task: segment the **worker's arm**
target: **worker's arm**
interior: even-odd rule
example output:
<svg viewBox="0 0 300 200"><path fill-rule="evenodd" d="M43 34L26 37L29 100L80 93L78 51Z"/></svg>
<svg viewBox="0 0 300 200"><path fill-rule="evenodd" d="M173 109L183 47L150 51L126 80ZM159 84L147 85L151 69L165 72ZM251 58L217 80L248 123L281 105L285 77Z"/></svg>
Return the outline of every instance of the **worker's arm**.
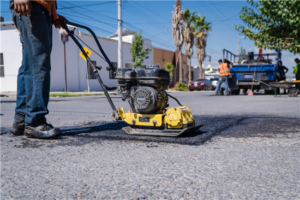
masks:
<svg viewBox="0 0 300 200"><path fill-rule="evenodd" d="M57 14L57 18L58 17L53 23L56 29L57 28L62 28L64 23L64 22L68 22L68 20L64 17L60 15Z"/></svg>
<svg viewBox="0 0 300 200"><path fill-rule="evenodd" d="M62 28L63 26L64 22L68 22L68 20L64 17L60 15L59 16L56 12L57 7L56 0L54 4L53 2L52 13L52 17L53 23L56 29L57 28Z"/></svg>

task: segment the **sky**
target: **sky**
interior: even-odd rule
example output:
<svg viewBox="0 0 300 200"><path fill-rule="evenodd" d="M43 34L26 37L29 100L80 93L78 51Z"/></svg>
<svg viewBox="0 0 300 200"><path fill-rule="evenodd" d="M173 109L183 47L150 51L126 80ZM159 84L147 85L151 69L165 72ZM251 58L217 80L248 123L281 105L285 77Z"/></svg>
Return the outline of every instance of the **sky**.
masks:
<svg viewBox="0 0 300 200"><path fill-rule="evenodd" d="M182 9L188 9L202 16L206 16L206 20L212 23L212 30L209 34L207 43L206 54L212 57L211 63L207 57L204 63L205 67L210 63L213 67L217 67L217 61L222 58L222 50L226 49L236 54L237 52L238 38L244 36L235 30L235 25L244 25L243 21L239 18L239 14L243 6L249 5L246 0L226 1L219 1L209 0L205 1L199 0L188 1L182 0ZM127 0L123 0L122 14L123 20L123 27L138 32L142 32L143 37L151 40L153 46L170 50L175 50L172 34L172 15L174 11L175 0L161 1L147 1L141 0L137 1ZM105 0L81 1L57 0L58 6L57 12L65 17L70 21L88 26L93 29L96 34L100 36L107 37L117 31L118 22L117 19L118 9L116 0L111 1ZM294 59L300 55L295 55L283 50L283 64L290 69L289 74L291 74L292 68L295 66ZM254 47L254 42L249 39L240 38L240 48L243 47L247 52L252 51L258 54L258 48ZM6 21L11 21L11 16L8 6L9 0L1 0L1 8L0 15L4 17ZM198 65L194 52L192 59L192 65Z"/></svg>

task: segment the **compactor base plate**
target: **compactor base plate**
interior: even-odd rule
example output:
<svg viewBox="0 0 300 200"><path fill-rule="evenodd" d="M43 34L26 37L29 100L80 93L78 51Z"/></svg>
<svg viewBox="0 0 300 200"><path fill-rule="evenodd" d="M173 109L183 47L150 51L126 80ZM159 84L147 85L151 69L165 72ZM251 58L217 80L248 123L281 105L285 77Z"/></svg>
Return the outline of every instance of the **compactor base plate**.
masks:
<svg viewBox="0 0 300 200"><path fill-rule="evenodd" d="M204 126L204 124L200 125L198 125L196 126L183 129L166 129L162 130L156 129L143 129L133 128L129 126L128 127L124 127L122 128L127 134L136 135L141 135L156 136L160 136L175 137L193 132Z"/></svg>

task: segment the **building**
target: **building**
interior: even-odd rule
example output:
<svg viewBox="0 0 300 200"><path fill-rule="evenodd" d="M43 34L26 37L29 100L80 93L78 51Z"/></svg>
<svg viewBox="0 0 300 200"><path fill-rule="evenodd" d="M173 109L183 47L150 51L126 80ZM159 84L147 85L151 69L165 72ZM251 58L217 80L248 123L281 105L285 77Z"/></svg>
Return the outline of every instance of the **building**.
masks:
<svg viewBox="0 0 300 200"><path fill-rule="evenodd" d="M153 47L153 64L160 64L160 67L163 68L166 62L170 62L174 65L173 74L172 80L174 84L179 81L179 64L175 64L177 63L176 60L178 60L174 51L167 50L155 47ZM183 54L182 53L182 57L183 75L183 82L187 83L188 81L188 70L187 59L185 55Z"/></svg>
<svg viewBox="0 0 300 200"><path fill-rule="evenodd" d="M0 32L1 36L0 55L0 92L7 91L16 91L17 87L17 74L22 61L22 48L19 37L19 32L15 27L13 22L1 22L0 25L1 29ZM95 76L85 60L79 56L80 50L70 37L66 45L67 84L68 91L86 91L88 88L88 82L91 91L100 91L102 90ZM64 73L64 61L63 44L61 40L61 35L58 29L53 28L53 45L51 59L51 91L64 91L65 76ZM70 29L75 29L75 34L88 45L88 49L92 51L90 57L93 62L98 66L102 66L100 74L105 84L110 87L116 86L117 84L116 80L109 79L108 71L105 68L109 65L92 50L92 49L99 53L100 52L92 36L86 33L78 31L76 27L70 27ZM117 66L118 57L117 52L119 42L112 38L99 37L97 37L108 57L115 66ZM130 53L131 43L125 41L129 40L124 40L123 45L123 67L127 67L131 65L131 57ZM153 52L151 52L148 59L145 60L144 64L149 65L153 63ZM152 41L147 41L145 48L152 45ZM84 43L82 45L87 47Z"/></svg>
<svg viewBox="0 0 300 200"><path fill-rule="evenodd" d="M212 78L218 78L219 76L219 72L218 68L214 68L210 65L208 65L208 66L205 70L205 78L209 80Z"/></svg>
<svg viewBox="0 0 300 200"><path fill-rule="evenodd" d="M19 32L14 25L13 22L0 22L0 28L1 43L0 48L0 92L9 91L16 91L17 87L17 74L22 61L22 48L19 37ZM80 50L71 38L69 38L65 45L66 47L66 60L67 82L67 87L68 91L86 91L89 85L90 91L100 91L102 90L93 72L86 62L80 55ZM64 91L65 87L64 60L64 52L63 43L61 40L61 32L57 29L53 28L53 45L51 59L51 82L50 91ZM144 48L153 48L149 55L149 58L144 61L145 66L159 63L163 69L165 62L172 62L175 66L172 79L174 84L179 81L179 65L176 65L177 58L175 52L163 49L152 47L152 42L148 39L144 39ZM70 27L70 29L75 29L74 34L82 40L86 44L81 44L86 47L92 52L90 56L91 59L96 66L102 66L102 70L99 72L105 84L110 87L116 86L117 84L116 80L109 79L108 71L105 68L109 65L93 51L100 52L93 38L90 34L78 31L77 27ZM98 36L97 37L108 57L115 66L117 66L118 58L118 43L117 39L119 34L115 33L107 38ZM131 56L130 52L131 44L136 32L125 29L122 31L123 37L123 68L132 68L131 63ZM186 84L188 81L188 68L186 55L182 54L183 70L183 79Z"/></svg>

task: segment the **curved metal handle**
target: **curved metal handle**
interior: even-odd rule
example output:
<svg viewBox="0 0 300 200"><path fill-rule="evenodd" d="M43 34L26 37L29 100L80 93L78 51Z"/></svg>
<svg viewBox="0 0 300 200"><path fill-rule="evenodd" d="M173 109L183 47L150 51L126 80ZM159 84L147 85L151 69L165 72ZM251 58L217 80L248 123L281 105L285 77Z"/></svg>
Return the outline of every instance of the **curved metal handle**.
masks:
<svg viewBox="0 0 300 200"><path fill-rule="evenodd" d="M112 64L103 50L96 36L93 31L89 28L81 25L69 22L64 22L64 28L67 32L68 34L73 40L79 48L83 54L86 58L88 63L90 64L93 69L93 71L95 74L102 89L113 111L112 113L114 120L119 120L120 118L119 114L110 96L107 91L106 87L103 82L98 72L96 67L92 62L88 55L87 54L84 50L82 46L79 42L75 37L74 34L74 30L71 31L67 26L67 24L82 28L83 28L89 31L93 36L102 54L112 69L116 69L115 68Z"/></svg>
<svg viewBox="0 0 300 200"><path fill-rule="evenodd" d="M70 31L67 26L67 25L71 25L77 27L82 28L88 31L89 32L90 32L94 39L100 51L104 57L106 61L109 65L110 69L114 70L115 71L116 71L116 67L113 66L113 65L107 56L102 47L94 32L88 27L78 24L71 22L64 22L64 29L67 31L69 35L74 33L72 32L74 31ZM83 53L84 55L84 52Z"/></svg>

